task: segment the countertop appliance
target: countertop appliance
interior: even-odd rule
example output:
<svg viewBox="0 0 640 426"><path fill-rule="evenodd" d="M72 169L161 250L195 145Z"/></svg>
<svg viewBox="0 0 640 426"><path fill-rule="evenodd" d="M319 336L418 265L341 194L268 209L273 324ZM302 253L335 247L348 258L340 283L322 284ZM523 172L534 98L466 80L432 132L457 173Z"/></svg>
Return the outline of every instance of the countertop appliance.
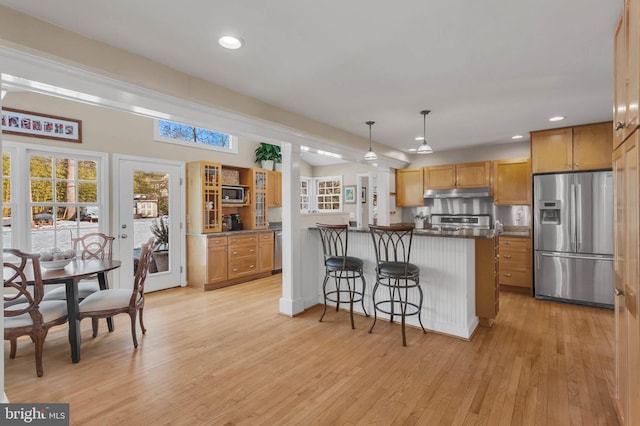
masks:
<svg viewBox="0 0 640 426"><path fill-rule="evenodd" d="M232 214L230 215L231 219L231 226L230 230L232 231L243 230L243 224L241 221L240 214Z"/></svg>
<svg viewBox="0 0 640 426"><path fill-rule="evenodd" d="M490 229L491 225L491 215L481 214L483 215L457 215L431 214L431 229L438 231L457 231L461 229Z"/></svg>
<svg viewBox="0 0 640 426"><path fill-rule="evenodd" d="M613 279L613 177L611 171L539 175L534 176L534 280L535 298L551 299L589 305L611 308L614 302Z"/></svg>
<svg viewBox="0 0 640 426"><path fill-rule="evenodd" d="M232 186L222 185L222 203L224 204L228 203L239 204L243 204L245 197L245 192L244 187L238 186Z"/></svg>

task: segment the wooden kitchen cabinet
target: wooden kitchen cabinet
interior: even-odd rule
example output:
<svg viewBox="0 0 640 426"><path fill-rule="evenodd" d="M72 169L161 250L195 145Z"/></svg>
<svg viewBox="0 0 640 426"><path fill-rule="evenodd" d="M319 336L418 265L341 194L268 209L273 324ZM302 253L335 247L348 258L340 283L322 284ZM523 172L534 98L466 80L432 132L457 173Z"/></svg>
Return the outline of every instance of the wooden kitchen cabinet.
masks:
<svg viewBox="0 0 640 426"><path fill-rule="evenodd" d="M478 316L480 321L480 325L491 326L499 311L499 283L497 277L499 247L497 238L479 239L475 240L475 265L476 295L476 316Z"/></svg>
<svg viewBox="0 0 640 426"><path fill-rule="evenodd" d="M267 207L282 207L282 173L275 171L269 171L267 178Z"/></svg>
<svg viewBox="0 0 640 426"><path fill-rule="evenodd" d="M258 236L254 233L248 234L241 234L228 237L228 247L227 254L228 258L227 275L229 280L233 280L244 276L255 275L258 271Z"/></svg>
<svg viewBox="0 0 640 426"><path fill-rule="evenodd" d="M227 280L227 236L211 236L210 238L206 235L189 235L187 238L187 282L190 287L205 289L209 286L223 282Z"/></svg>
<svg viewBox="0 0 640 426"><path fill-rule="evenodd" d="M432 166L424 168L424 189L447 189L454 188L456 182L455 165L444 165L440 166Z"/></svg>
<svg viewBox="0 0 640 426"><path fill-rule="evenodd" d="M274 232L267 232L259 234L258 251L258 272L266 272L270 273L273 271L274 261Z"/></svg>
<svg viewBox="0 0 640 426"><path fill-rule="evenodd" d="M612 126L611 122L606 122L589 125L573 127L573 171L579 171L603 169L611 169L612 165L611 161L612 149Z"/></svg>
<svg viewBox="0 0 640 426"><path fill-rule="evenodd" d="M531 155L532 173L543 173L607 169L611 169L611 148L612 144L611 123L605 122L571 127L531 132Z"/></svg>
<svg viewBox="0 0 640 426"><path fill-rule="evenodd" d="M424 189L443 189L462 188L491 187L491 183L492 173L490 161L478 162L448 165L424 167Z"/></svg>
<svg viewBox="0 0 640 426"><path fill-rule="evenodd" d="M499 284L503 289L507 286L530 290L532 287L532 238L499 236L499 254L498 268Z"/></svg>
<svg viewBox="0 0 640 426"><path fill-rule="evenodd" d="M638 107L640 100L640 80L638 76L640 72L639 57L640 41L640 0L625 0L623 9L614 34L614 86L613 149L617 147L637 129L640 123Z"/></svg>
<svg viewBox="0 0 640 426"><path fill-rule="evenodd" d="M497 160L493 162L494 188L493 186L494 200L495 205L527 205L531 204L531 165L530 158L519 158L517 159Z"/></svg>
<svg viewBox="0 0 640 426"><path fill-rule="evenodd" d="M616 368L616 381L614 397L616 402L616 408L622 424L631 425L640 424L640 350L640 302L638 234L638 227L640 204L638 188L640 184L639 161L638 148L640 144L640 130L636 130L622 145L617 148L613 155L614 173L614 264L615 312L616 334L615 338L616 352L615 360Z"/></svg>
<svg viewBox="0 0 640 426"><path fill-rule="evenodd" d="M222 182L221 178L222 174L222 164L205 161L189 162L186 167L187 181L187 224L186 228L188 233L205 233L220 232L222 229Z"/></svg>
<svg viewBox="0 0 640 426"><path fill-rule="evenodd" d="M486 161L484 162L479 162L459 164L455 165L456 173L456 188L491 187L491 162Z"/></svg>
<svg viewBox="0 0 640 426"><path fill-rule="evenodd" d="M254 168L244 169L241 173L243 182L249 182L249 189L250 193L249 208L243 208L239 209L241 219L245 225L245 229L266 229L268 226L267 201L268 171L264 169Z"/></svg>
<svg viewBox="0 0 640 426"><path fill-rule="evenodd" d="M409 168L405 169L396 169L396 206L400 207L417 206L424 206L423 168Z"/></svg>

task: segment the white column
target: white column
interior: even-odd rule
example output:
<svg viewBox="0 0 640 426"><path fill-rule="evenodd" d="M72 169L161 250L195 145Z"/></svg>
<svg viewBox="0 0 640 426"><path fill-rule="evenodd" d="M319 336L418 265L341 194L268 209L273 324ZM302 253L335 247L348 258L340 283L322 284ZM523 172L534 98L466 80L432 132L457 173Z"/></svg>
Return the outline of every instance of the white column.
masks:
<svg viewBox="0 0 640 426"><path fill-rule="evenodd" d="M387 166L386 168L378 167L376 174L377 198L377 225L390 225L390 205L389 201L390 193L390 170Z"/></svg>
<svg viewBox="0 0 640 426"><path fill-rule="evenodd" d="M300 172L300 146L283 143L281 147L282 159L282 196L283 200L282 215L283 244L282 263L282 295L279 302L279 312L285 315L292 316L304 310L304 302L302 296L301 263L300 211L299 204Z"/></svg>

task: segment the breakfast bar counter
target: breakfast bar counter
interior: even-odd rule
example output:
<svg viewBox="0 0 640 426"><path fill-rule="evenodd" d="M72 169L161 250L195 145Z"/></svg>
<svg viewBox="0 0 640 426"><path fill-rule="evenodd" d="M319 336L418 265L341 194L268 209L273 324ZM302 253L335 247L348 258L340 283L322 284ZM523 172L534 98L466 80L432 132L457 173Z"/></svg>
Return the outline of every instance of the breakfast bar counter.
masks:
<svg viewBox="0 0 640 426"><path fill-rule="evenodd" d="M476 289L493 291L491 297L496 297L494 267L494 242L497 235L494 230L473 230L442 232L427 230L415 230L411 250L411 262L420 267L420 284L424 293L424 300L422 306L422 320L425 327L430 330L467 339L471 337L480 321L476 312ZM302 266L305 271L305 292L309 297L305 302L307 307L322 302L322 283L324 275L323 257L319 233L316 228L310 228L303 231L303 241ZM364 261L364 275L366 280L365 305L369 313L373 311L371 293L375 280L375 254L369 228L349 228L348 255L360 258ZM420 327L416 316L407 318L407 324ZM478 270L485 268L490 273L478 274ZM360 327L366 327L360 319ZM354 306L354 310L358 311L358 307Z"/></svg>

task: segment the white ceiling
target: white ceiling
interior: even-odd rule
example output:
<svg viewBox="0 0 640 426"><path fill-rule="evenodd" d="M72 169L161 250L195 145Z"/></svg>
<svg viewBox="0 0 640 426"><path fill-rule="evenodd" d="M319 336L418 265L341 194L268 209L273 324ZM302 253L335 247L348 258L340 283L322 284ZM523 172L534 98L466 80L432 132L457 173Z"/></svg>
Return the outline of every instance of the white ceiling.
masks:
<svg viewBox="0 0 640 426"><path fill-rule="evenodd" d="M233 1L191 0L173 1L135 0L59 0L51 3L38 0L0 0L1 4L191 74L368 139L367 120L377 121L372 130L374 141L403 150L418 146L414 139L423 133L422 109L433 110L427 118L427 139L436 151L485 144L510 142L512 135L521 134L528 138L528 131L612 119L613 30L623 0L482 0L404 0L400 1L344 0L305 1L293 0L255 0ZM229 51L217 46L217 36L228 33L239 35L247 43L241 50ZM554 115L565 115L566 120L553 124L547 120Z"/></svg>

